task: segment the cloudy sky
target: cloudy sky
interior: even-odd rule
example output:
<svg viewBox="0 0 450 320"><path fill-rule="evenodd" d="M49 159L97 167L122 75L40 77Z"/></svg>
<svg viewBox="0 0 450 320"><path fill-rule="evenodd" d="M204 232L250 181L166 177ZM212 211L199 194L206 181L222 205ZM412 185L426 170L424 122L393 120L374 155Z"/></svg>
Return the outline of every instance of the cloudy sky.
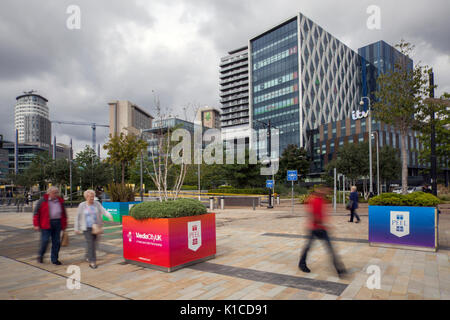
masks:
<svg viewBox="0 0 450 320"><path fill-rule="evenodd" d="M381 39L393 45L404 39L416 45L414 60L433 67L435 71L435 81L439 86L435 95L450 91L450 2L446 0L399 0L393 1L357 0L119 0L0 0L0 132L8 141L13 139L15 97L25 91L34 89L49 100L50 116L51 120L85 121L109 124L107 102L117 99L131 100L152 114L155 114L154 97L159 96L162 107L173 115L185 118L184 107L191 111L194 106L211 106L219 108L219 60L229 51L247 44L249 38L301 12L317 23L354 50ZM53 133L59 142L68 144L72 136L76 152L91 142L91 129L87 126L53 125ZM381 30L369 30L367 7L375 5L381 9ZM77 5L81 11L80 29L67 29L67 20L71 18L66 9L71 5ZM108 128L97 128L97 141L102 143L107 139ZM191 121L194 116L188 110L187 116Z"/></svg>

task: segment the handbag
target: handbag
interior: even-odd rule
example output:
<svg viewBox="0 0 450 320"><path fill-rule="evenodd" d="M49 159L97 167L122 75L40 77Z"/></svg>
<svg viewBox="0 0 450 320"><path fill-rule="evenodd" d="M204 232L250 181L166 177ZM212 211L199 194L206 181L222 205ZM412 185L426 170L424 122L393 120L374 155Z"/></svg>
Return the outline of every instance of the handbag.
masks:
<svg viewBox="0 0 450 320"><path fill-rule="evenodd" d="M65 247L69 245L69 238L68 233L67 231L63 231L61 243L61 246Z"/></svg>
<svg viewBox="0 0 450 320"><path fill-rule="evenodd" d="M349 200L346 205L346 209L349 210L351 210L353 206L353 200Z"/></svg>
<svg viewBox="0 0 450 320"><path fill-rule="evenodd" d="M92 234L97 235L102 234L103 232L103 228L98 224L93 224L92 227Z"/></svg>

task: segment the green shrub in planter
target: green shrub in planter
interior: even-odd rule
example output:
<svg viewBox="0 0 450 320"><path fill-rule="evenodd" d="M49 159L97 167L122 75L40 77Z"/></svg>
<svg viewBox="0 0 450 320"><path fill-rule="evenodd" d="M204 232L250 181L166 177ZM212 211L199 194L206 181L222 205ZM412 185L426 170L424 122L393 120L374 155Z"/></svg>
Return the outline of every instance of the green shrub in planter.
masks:
<svg viewBox="0 0 450 320"><path fill-rule="evenodd" d="M434 207L438 205L441 201L436 197L434 195L422 192L415 192L410 194L405 195L392 193L385 193L378 196L374 197L369 200L369 205L374 206L394 206L427 207Z"/></svg>
<svg viewBox="0 0 450 320"><path fill-rule="evenodd" d="M130 215L137 220L141 220L151 218L173 218L206 214L207 212L206 208L200 201L193 199L176 199L178 200L158 201L143 202L133 206L130 211Z"/></svg>

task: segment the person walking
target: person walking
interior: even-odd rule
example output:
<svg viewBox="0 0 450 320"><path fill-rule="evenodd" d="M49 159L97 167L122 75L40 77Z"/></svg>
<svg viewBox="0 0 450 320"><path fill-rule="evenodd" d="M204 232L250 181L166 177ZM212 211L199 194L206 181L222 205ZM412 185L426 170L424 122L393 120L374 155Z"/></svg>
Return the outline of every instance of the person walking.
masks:
<svg viewBox="0 0 450 320"><path fill-rule="evenodd" d="M351 192L349 198L349 199L352 203L351 204L351 209L350 207L351 215L350 220L347 222L353 222L354 217L356 217L357 221L355 222L358 223L361 221L359 216L356 212L356 210L358 207L359 198L358 195L357 188L356 186L352 186L351 188Z"/></svg>
<svg viewBox="0 0 450 320"><path fill-rule="evenodd" d="M298 265L299 269L306 273L312 272L311 271L306 264L308 251L310 250L314 238L317 238L326 242L328 250L332 258L332 261L337 272L340 277L347 273L344 266L335 253L328 235L325 223L327 219L327 205L326 194L329 193L329 189L325 187L318 187L306 201L307 207L311 220L309 226L310 233L305 247L304 248Z"/></svg>
<svg viewBox="0 0 450 320"><path fill-rule="evenodd" d="M95 196L95 190L86 190L83 195L86 201L81 203L78 207L77 215L75 219L74 229L77 234L83 233L86 240L86 260L91 268L95 269L97 268L96 259L96 248L101 234L93 234L93 227L95 223L100 229L103 225L102 215L106 215L112 222L113 218L112 215L104 209L102 205L97 201L94 200Z"/></svg>
<svg viewBox="0 0 450 320"><path fill-rule="evenodd" d="M65 230L67 226L67 214L64 205L64 200L59 195L59 189L55 187L50 187L47 192L38 202L34 210L33 221L34 229L41 232L41 237L40 246L37 259L38 263L43 263L43 258L48 246L50 236L52 241L51 256L51 262L56 265L62 265L58 258L61 242L61 230Z"/></svg>

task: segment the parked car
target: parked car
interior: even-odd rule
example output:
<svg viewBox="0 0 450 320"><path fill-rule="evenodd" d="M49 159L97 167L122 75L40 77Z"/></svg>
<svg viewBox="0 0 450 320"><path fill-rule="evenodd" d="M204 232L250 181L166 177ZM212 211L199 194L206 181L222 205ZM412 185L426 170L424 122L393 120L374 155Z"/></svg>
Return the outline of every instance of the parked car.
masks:
<svg viewBox="0 0 450 320"><path fill-rule="evenodd" d="M392 193L401 194L402 192L402 187L397 187L393 189Z"/></svg>
<svg viewBox="0 0 450 320"><path fill-rule="evenodd" d="M418 186L414 187L408 188L408 193L418 192L422 192L423 190L423 186Z"/></svg>

